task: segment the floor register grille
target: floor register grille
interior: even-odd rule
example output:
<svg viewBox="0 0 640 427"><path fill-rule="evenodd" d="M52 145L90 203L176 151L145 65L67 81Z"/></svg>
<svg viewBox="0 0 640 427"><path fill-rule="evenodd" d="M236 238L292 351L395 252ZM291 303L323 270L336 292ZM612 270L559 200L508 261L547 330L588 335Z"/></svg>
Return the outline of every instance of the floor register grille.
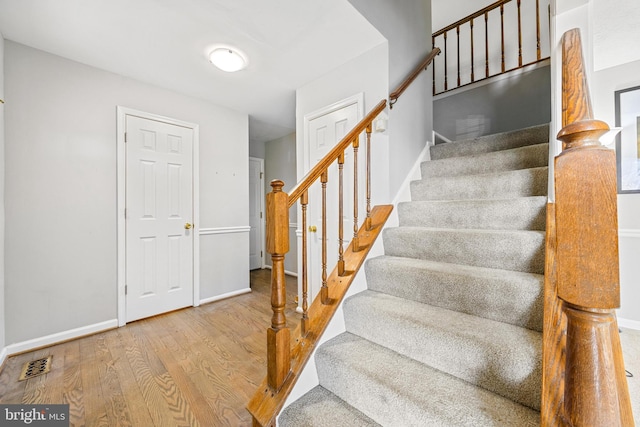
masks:
<svg viewBox="0 0 640 427"><path fill-rule="evenodd" d="M49 357L39 359L29 362L25 363L22 369L20 374L19 381L23 381L37 376L45 374L49 372L51 368L51 364L52 356L47 356Z"/></svg>

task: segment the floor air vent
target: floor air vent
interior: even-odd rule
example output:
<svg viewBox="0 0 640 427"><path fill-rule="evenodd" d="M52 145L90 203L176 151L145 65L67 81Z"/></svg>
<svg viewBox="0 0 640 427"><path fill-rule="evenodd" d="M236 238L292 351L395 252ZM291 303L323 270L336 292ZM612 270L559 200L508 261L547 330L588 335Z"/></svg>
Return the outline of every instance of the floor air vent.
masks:
<svg viewBox="0 0 640 427"><path fill-rule="evenodd" d="M48 357L40 359L25 363L22 369L19 380L20 381L26 380L34 377L48 373L50 371L51 365L52 356L48 356Z"/></svg>

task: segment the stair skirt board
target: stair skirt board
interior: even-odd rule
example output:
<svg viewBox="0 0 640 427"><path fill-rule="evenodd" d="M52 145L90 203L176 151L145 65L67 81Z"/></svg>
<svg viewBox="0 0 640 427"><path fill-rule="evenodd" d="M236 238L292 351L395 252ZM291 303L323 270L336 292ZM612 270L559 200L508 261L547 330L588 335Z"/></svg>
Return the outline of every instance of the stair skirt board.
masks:
<svg viewBox="0 0 640 427"><path fill-rule="evenodd" d="M457 425L538 426L540 417L541 370L544 252L549 126L545 125L468 140L430 146L430 160L421 165L422 179L411 183L411 200L398 204L399 226L383 231L384 255L369 259L365 265L368 289L349 297L343 304L346 331L318 347L314 356L319 385L283 410L279 418L280 426L394 426Z"/></svg>

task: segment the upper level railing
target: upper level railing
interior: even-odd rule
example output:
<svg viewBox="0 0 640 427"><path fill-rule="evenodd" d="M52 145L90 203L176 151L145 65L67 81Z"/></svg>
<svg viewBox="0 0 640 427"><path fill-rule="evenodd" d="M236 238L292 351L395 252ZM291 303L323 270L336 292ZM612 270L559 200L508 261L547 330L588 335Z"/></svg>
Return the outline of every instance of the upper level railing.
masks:
<svg viewBox="0 0 640 427"><path fill-rule="evenodd" d="M441 60L434 61L433 72L433 95L438 94L543 61L549 57L549 0L500 0L460 20L437 31L432 34L433 46L441 49L444 53ZM455 32L455 42L450 34Z"/></svg>
<svg viewBox="0 0 640 427"><path fill-rule="evenodd" d="M320 338L355 277L392 210L390 205L371 207L371 136L374 120L387 107L387 100L382 100L333 148L326 154L288 194L283 191L284 182L277 180L271 181L272 191L266 197L266 249L271 255L272 265L271 288L271 326L267 330L267 377L247 406L253 418L253 426L271 426ZM289 248L289 211L296 203L300 204L302 233L300 278L302 287L301 316L300 324L291 332L285 316L286 295L284 261ZM320 290L316 298L309 304L309 246L307 228L308 206L318 198L321 215L321 245ZM333 240L328 237L327 216L327 187L330 179L337 183L337 202L337 261L335 269L328 265L328 242ZM350 167L352 175L349 204L353 209L352 215L353 234L344 231L345 199L344 169L347 158L347 149L352 153ZM391 96L394 102L407 88L420 72L428 66L437 51L430 53L398 90L394 91ZM359 150L363 132L365 136L366 155L364 163L364 174L360 169ZM312 185L320 183L319 197L311 197ZM364 191L359 188L361 179L365 180ZM345 249L347 234L352 236ZM358 199L362 193L365 200ZM361 205L364 211L361 216Z"/></svg>
<svg viewBox="0 0 640 427"><path fill-rule="evenodd" d="M621 426L634 426L615 311L620 304L617 209L616 164L615 153L600 144L599 138L609 130L608 124L593 118L582 54L579 30L575 29L563 34L562 87L563 128L556 137L563 142L562 153L556 157L554 167L555 203L549 203L547 214L547 237L545 283L545 313L543 333L543 374L541 420L542 426Z"/></svg>

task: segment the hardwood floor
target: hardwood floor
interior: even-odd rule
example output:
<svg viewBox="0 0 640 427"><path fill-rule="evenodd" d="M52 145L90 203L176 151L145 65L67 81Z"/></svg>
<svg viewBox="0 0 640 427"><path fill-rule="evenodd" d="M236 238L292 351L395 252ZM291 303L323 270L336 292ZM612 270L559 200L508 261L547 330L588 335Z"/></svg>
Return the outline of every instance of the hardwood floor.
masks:
<svg viewBox="0 0 640 427"><path fill-rule="evenodd" d="M251 420L245 406L266 374L266 329L270 323L270 270L251 271L251 293L194 308L190 308L130 323L124 327L9 358L0 374L0 403L69 404L71 426L203 426L251 426ZM25 381L18 380L23 363L53 354L51 372ZM288 294L287 317L291 325L300 320L295 310L296 278L287 277Z"/></svg>

